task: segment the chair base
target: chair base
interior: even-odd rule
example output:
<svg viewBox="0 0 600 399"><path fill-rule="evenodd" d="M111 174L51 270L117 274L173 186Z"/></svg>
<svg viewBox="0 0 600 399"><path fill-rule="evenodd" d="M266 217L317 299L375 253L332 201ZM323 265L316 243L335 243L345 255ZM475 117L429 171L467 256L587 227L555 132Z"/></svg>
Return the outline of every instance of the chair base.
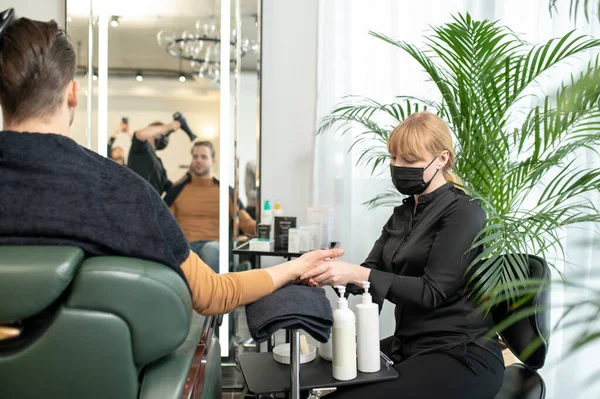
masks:
<svg viewBox="0 0 600 399"><path fill-rule="evenodd" d="M494 399L544 399L546 394L546 389L545 384L541 376L534 370L522 364L514 364L506 368L503 384L499 392Z"/></svg>

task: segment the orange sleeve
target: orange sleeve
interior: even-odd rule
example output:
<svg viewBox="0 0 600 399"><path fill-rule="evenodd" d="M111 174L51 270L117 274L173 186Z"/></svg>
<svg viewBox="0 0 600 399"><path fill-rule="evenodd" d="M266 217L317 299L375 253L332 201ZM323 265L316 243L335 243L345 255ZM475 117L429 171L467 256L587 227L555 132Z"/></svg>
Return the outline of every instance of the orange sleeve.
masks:
<svg viewBox="0 0 600 399"><path fill-rule="evenodd" d="M180 265L185 275L192 292L193 307L198 312L204 315L211 315L228 313L237 307L251 303L273 292L274 288L274 283L269 273L264 270L253 270L235 273L217 274L200 259L194 252L190 251L188 258Z"/></svg>
<svg viewBox="0 0 600 399"><path fill-rule="evenodd" d="M244 210L238 210L239 221L238 225L244 234L256 235L256 231L257 225L256 221ZM230 216L235 221L234 215L235 209L234 211L233 201L230 197L230 206L229 210Z"/></svg>
<svg viewBox="0 0 600 399"><path fill-rule="evenodd" d="M173 204L169 206L169 209L176 220L177 220L177 218L175 202Z"/></svg>

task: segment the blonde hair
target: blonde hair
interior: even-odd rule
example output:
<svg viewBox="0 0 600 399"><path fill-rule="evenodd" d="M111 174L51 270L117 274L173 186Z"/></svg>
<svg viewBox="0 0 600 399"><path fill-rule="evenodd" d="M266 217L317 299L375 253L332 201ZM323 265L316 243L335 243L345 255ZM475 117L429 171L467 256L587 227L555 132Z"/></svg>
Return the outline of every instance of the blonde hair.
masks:
<svg viewBox="0 0 600 399"><path fill-rule="evenodd" d="M419 160L426 160L424 152L426 151L438 157L444 150L449 152L448 162L442 171L446 180L458 184L462 184L461 179L451 171L455 163L455 153L453 148L452 137L448 125L438 116L430 112L425 111L416 113L410 115L392 131L388 139L388 151L391 155L406 158L415 158Z"/></svg>

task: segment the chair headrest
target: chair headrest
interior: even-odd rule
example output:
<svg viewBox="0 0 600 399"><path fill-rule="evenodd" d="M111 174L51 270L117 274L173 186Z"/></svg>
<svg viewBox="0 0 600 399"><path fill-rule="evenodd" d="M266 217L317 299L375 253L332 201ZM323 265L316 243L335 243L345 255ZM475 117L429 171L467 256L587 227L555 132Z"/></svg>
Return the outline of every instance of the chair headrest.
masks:
<svg viewBox="0 0 600 399"><path fill-rule="evenodd" d="M549 283L540 285L536 294L518 309L536 308L535 314L522 319L503 330L500 334L504 342L521 361L533 369L539 369L544 365L549 346L550 324L550 298L549 293L550 271L545 260L539 257L531 255L516 255L525 257L528 261L530 273L530 278L538 280L544 280ZM492 315L496 323L499 323L516 311L509 309L507 304L505 303L498 306L492 310ZM521 355L526 348L536 340L540 340L541 344L531 355L526 358L521 358Z"/></svg>
<svg viewBox="0 0 600 399"><path fill-rule="evenodd" d="M73 279L83 259L84 255L80 249L73 247L34 246L0 246L0 303L8 306L0 306L0 323L19 321L35 315L47 308L58 299Z"/></svg>

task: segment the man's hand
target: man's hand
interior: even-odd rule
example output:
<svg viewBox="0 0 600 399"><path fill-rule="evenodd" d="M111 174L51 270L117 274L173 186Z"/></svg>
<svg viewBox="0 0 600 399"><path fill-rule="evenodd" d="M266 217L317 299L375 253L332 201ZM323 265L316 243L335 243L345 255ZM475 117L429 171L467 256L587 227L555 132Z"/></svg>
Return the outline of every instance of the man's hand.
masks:
<svg viewBox="0 0 600 399"><path fill-rule="evenodd" d="M297 277L300 277L332 261L337 259L344 254L344 250L340 248L335 249L317 250L306 253L299 258L295 260L297 263L297 269L299 273Z"/></svg>
<svg viewBox="0 0 600 399"><path fill-rule="evenodd" d="M296 281L299 277L324 263L331 262L327 259L336 259L344 254L344 250L337 248L338 249L312 251L305 254L298 258L285 263L264 269L272 277L275 289L281 288L283 286L288 283Z"/></svg>

